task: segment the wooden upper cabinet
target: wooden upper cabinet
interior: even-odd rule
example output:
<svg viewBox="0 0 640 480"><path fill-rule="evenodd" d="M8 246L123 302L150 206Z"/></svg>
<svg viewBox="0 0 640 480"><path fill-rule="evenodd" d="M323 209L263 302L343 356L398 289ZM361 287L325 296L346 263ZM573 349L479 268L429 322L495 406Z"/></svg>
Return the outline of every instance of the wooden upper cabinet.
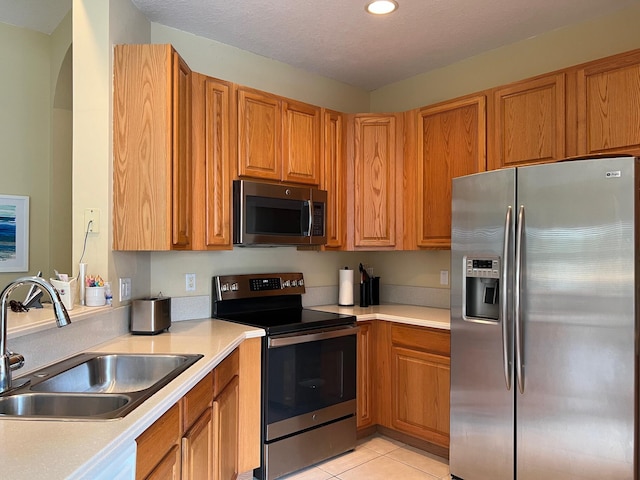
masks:
<svg viewBox="0 0 640 480"><path fill-rule="evenodd" d="M281 131L282 115L280 101L276 96L239 86L237 93L238 121L238 158L237 173L239 177L249 177L277 181L281 179L282 168Z"/></svg>
<svg viewBox="0 0 640 480"><path fill-rule="evenodd" d="M320 143L321 109L311 105L287 99L256 90L243 87L237 87L238 159L237 174L238 178L253 178L270 181L316 185L320 183L320 168L321 152Z"/></svg>
<svg viewBox="0 0 640 480"><path fill-rule="evenodd" d="M315 185L320 185L321 149L320 142L321 108L291 100L283 100L282 104L283 120L283 164L282 181Z"/></svg>
<svg viewBox="0 0 640 480"><path fill-rule="evenodd" d="M324 248L335 249L344 248L346 241L346 221L345 182L346 170L344 150L344 115L338 112L323 109L323 164L324 170L320 187L328 192L326 218L326 227L327 243Z"/></svg>
<svg viewBox="0 0 640 480"><path fill-rule="evenodd" d="M566 74L561 72L516 83L493 90L493 104L490 110L489 137L490 144L489 159L490 169L556 161L566 157L566 146L565 96Z"/></svg>
<svg viewBox="0 0 640 480"><path fill-rule="evenodd" d="M451 222L451 180L457 177L484 171L486 167L486 101L484 95L477 95L416 110L417 161L416 176L417 181L415 222L417 230L417 246L427 248L450 248Z"/></svg>
<svg viewBox="0 0 640 480"><path fill-rule="evenodd" d="M577 69L578 155L626 153L640 155L640 49L630 52L589 63Z"/></svg>
<svg viewBox="0 0 640 480"><path fill-rule="evenodd" d="M348 235L348 249L402 249L402 228L403 224L402 203L403 154L402 150L403 114L358 114L350 116L348 132L352 138L348 141L350 163L348 167L348 184L353 186L348 214L348 227L352 230Z"/></svg>
<svg viewBox="0 0 640 480"><path fill-rule="evenodd" d="M193 124L194 196L193 234L192 242L194 250L232 249L231 226L231 184L233 164L232 159L235 155L235 144L233 140L235 131L235 109L232 100L233 84L193 72Z"/></svg>
<svg viewBox="0 0 640 480"><path fill-rule="evenodd" d="M192 169L191 156L191 71L170 45L116 45L114 56L114 225L113 250L163 250L191 248Z"/></svg>

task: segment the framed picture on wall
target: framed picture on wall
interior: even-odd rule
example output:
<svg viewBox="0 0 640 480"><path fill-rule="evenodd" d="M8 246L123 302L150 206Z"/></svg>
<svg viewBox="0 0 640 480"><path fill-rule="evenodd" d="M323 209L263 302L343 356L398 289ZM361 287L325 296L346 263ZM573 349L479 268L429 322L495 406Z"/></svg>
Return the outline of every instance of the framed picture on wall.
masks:
<svg viewBox="0 0 640 480"><path fill-rule="evenodd" d="M28 272L29 236L29 196L0 195L0 272Z"/></svg>

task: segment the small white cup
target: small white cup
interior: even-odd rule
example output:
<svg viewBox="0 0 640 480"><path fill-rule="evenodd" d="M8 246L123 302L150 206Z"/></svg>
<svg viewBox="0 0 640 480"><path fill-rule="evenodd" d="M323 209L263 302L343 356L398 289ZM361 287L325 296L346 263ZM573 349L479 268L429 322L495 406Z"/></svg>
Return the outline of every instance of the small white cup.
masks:
<svg viewBox="0 0 640 480"><path fill-rule="evenodd" d="M58 292L61 299L64 305L67 310L72 310L75 302L76 290L76 278L72 278L71 280L67 282L54 279L50 277L50 282Z"/></svg>
<svg viewBox="0 0 640 480"><path fill-rule="evenodd" d="M105 286L101 286L97 287L85 287L85 306L102 306L106 304L105 291Z"/></svg>

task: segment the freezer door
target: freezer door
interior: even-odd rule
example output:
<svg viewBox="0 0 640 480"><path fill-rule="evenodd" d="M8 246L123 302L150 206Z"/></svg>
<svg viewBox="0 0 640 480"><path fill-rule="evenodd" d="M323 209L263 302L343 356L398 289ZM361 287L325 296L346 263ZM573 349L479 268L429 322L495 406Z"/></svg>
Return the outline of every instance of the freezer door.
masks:
<svg viewBox="0 0 640 480"><path fill-rule="evenodd" d="M453 179L451 272L451 391L450 432L450 470L452 475L467 480L513 480L514 458L514 425L513 386L510 391L507 386L512 377L511 356L511 342L503 343L503 334L511 335L511 315L503 313L510 308L511 280L503 278L503 273L511 274L513 247L508 245L505 256L505 227L509 207L515 208L515 169L506 169ZM512 218L506 231L512 239L514 222ZM493 271L494 261L499 273L497 283ZM468 262L471 270L467 276ZM492 308L495 301L498 308Z"/></svg>
<svg viewBox="0 0 640 480"><path fill-rule="evenodd" d="M517 480L562 479L637 479L638 465L634 465L634 409L636 350L634 283L635 275L635 243L634 224L636 185L636 159L628 158L574 161L518 169L517 182L518 202L523 208L523 225L521 298L522 370L521 384L516 391L517 433L516 440Z"/></svg>

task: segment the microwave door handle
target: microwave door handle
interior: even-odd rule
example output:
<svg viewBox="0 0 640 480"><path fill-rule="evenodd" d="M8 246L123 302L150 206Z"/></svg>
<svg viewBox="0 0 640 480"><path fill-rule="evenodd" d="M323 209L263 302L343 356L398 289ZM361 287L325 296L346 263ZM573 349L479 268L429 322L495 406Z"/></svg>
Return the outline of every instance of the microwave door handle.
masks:
<svg viewBox="0 0 640 480"><path fill-rule="evenodd" d="M313 223L313 201L310 199L308 202L309 217L308 226L308 236L311 237L312 235L313 229L312 231Z"/></svg>

